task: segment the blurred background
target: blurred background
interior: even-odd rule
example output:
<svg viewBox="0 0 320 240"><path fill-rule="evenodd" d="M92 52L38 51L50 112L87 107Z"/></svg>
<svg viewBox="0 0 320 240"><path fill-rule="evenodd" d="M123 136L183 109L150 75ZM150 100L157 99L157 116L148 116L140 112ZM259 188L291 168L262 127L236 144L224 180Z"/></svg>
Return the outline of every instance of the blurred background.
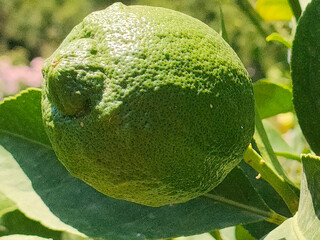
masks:
<svg viewBox="0 0 320 240"><path fill-rule="evenodd" d="M79 23L90 12L103 9L115 2L110 0L48 0L44 1L38 0L0 0L0 100L30 86L39 87L42 81L41 68L44 59L51 55L75 25ZM286 82L289 75L289 67L287 59L287 50L281 44L266 42L265 38L270 34L275 31L286 37L290 38L290 21L260 21L257 12L252 11L256 4L256 0L187 0L181 1L175 0L127 0L122 2L128 5L139 4L165 7L180 11L199 19L207 24L218 32L221 28L221 17L220 6L224 17L224 21L229 43L242 60L254 81L264 78L276 78Z"/></svg>

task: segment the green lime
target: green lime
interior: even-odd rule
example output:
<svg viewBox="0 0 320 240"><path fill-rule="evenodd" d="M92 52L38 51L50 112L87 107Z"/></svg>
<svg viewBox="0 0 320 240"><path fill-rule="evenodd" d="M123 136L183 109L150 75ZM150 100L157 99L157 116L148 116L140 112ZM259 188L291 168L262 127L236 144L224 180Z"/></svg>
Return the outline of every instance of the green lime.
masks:
<svg viewBox="0 0 320 240"><path fill-rule="evenodd" d="M82 180L106 195L150 206L160 206L168 204L184 202L208 192L218 185L233 168L240 162L254 132L254 104L251 80L241 62L227 43L213 30L203 23L187 15L169 9L143 6L126 6L117 2L104 10L92 13L73 29L53 55L46 61L43 68L44 81L42 105L45 128L58 158L72 175Z"/></svg>

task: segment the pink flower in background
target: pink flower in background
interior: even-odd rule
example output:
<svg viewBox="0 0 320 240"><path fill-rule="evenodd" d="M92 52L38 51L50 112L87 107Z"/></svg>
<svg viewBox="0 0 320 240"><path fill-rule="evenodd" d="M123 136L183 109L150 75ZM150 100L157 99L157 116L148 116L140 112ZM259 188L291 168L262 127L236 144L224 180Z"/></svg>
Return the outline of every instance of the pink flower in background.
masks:
<svg viewBox="0 0 320 240"><path fill-rule="evenodd" d="M42 82L42 78L41 69L43 62L43 58L37 57L30 62L30 66L13 66L9 60L7 59L0 60L0 84L2 88L2 92L0 96L4 94L7 95L11 95L17 93L19 90L21 83L31 87L39 87Z"/></svg>

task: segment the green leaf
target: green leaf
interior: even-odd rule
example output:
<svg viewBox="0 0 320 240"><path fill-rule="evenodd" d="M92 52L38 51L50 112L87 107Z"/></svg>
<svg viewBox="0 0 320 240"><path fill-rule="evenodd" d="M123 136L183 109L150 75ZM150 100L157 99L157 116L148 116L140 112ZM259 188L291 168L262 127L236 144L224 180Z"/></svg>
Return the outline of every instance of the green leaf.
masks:
<svg viewBox="0 0 320 240"><path fill-rule="evenodd" d="M12 235L1 237L0 236L0 240L53 240L50 238L51 239L47 238L44 238L36 236L25 235L15 234L16 235Z"/></svg>
<svg viewBox="0 0 320 240"><path fill-rule="evenodd" d="M28 103L39 102L40 93L40 89L29 89L20 93L22 94L15 97L6 98L0 106L0 110L2 115L7 117L0 118L0 128L1 132L5 133L5 132L19 136L23 136L27 137L28 141L32 141L36 143L42 144L45 146L50 146L49 140L44 130L41 117L36 118L33 116L41 116L41 108L37 105ZM17 117L18 116L23 116L23 122ZM14 100L18 99L18 101Z"/></svg>
<svg viewBox="0 0 320 240"><path fill-rule="evenodd" d="M17 207L30 218L39 221L44 225L50 228L63 231L67 231L76 234L80 234L78 231L60 221L50 210L37 194L35 193L30 181L14 159L1 145L0 148L0 164L1 168L0 181L0 191L17 204ZM30 89L23 92L15 98L13 97L6 99L0 106L0 112L2 117L0 117L0 137L7 135L14 136L39 146L39 152L36 152L35 155L42 155L40 149L46 149L52 151L45 133L42 125L40 104L41 94L40 89ZM41 158L38 160L42 161L45 160Z"/></svg>
<svg viewBox="0 0 320 240"><path fill-rule="evenodd" d="M290 6L288 2L288 0L258 0L255 9L265 21L291 21L293 14Z"/></svg>
<svg viewBox="0 0 320 240"><path fill-rule="evenodd" d="M1 192L0 193L0 218L5 214L9 212L14 211L14 210L18 208L17 207L15 203L9 199Z"/></svg>
<svg viewBox="0 0 320 240"><path fill-rule="evenodd" d="M222 184L210 194L216 197L216 201L202 196L183 204L178 204L156 208L148 207L108 197L98 192L83 182L71 176L58 160L50 146L45 142L36 141L29 139L27 134L22 131L18 134L14 132L15 128L13 127L9 130L0 131L0 143L8 152L2 151L0 161L0 179L1 185L8 186L11 192L19 195L18 199L11 198L21 204L22 199L32 208L33 200L37 195L41 197L42 204L47 206L59 219L91 237L103 237L109 240L159 238L196 234L239 224L265 220L272 213L252 187L240 168L235 168ZM13 110L7 109L10 114L15 113L14 117L24 123L24 118L32 116L34 125L29 127L35 129L43 129L40 124L41 118L40 110L26 116L24 112L15 111L14 107L18 106L23 108L23 104L30 105L35 109L40 109L40 91L31 90L31 94L39 95L29 102L22 101L29 98L30 91L26 92L19 96L3 103L3 106L11 101L10 105ZM31 191L30 186L26 183L25 174L31 181L35 193ZM0 105L0 118L7 118L6 114L2 113ZM25 185L27 190L25 197L23 193ZM37 205L42 206L39 199ZM0 129L5 129L2 125ZM32 198L27 198L31 194ZM12 175L16 176L9 179Z"/></svg>
<svg viewBox="0 0 320 240"><path fill-rule="evenodd" d="M243 226L254 238L259 239L263 237L270 232L275 229L275 228L279 226L265 221L261 222L260 222L243 225Z"/></svg>
<svg viewBox="0 0 320 240"><path fill-rule="evenodd" d="M277 33L273 33L269 35L266 39L266 41L275 41L281 43L287 47L287 48L291 48L292 47L292 43L285 39L284 37Z"/></svg>
<svg viewBox="0 0 320 240"><path fill-rule="evenodd" d="M6 214L0 219L0 223L5 230L3 231L0 230L0 236L5 235L19 234L32 235L56 239L60 239L61 235L61 231L56 231L49 229L42 225L38 222L28 218L22 213L18 210L13 211Z"/></svg>
<svg viewBox="0 0 320 240"><path fill-rule="evenodd" d="M293 240L308 239L313 240L320 239L320 184L320 158L310 155L302 155L303 170L303 174L301 184L301 192L299 206L299 210L295 216L287 220L277 228L267 235L263 240L268 240L281 239L281 238Z"/></svg>
<svg viewBox="0 0 320 240"><path fill-rule="evenodd" d="M300 204L297 219L298 224L300 232L305 236L305 239L320 239L320 183L320 158L309 155L302 155L303 171L301 186L301 191Z"/></svg>
<svg viewBox="0 0 320 240"><path fill-rule="evenodd" d="M278 114L283 113L289 112L293 110L292 97L292 93L289 88L285 86L280 84L276 84L266 80L259 80L253 84L255 99L259 112L261 119L266 118L274 116Z"/></svg>
<svg viewBox="0 0 320 240"><path fill-rule="evenodd" d="M244 228L240 225L236 226L235 235L236 233L236 240L253 240L257 239L255 238Z"/></svg>
<svg viewBox="0 0 320 240"><path fill-rule="evenodd" d="M296 34L293 42L291 63L293 90L293 101L297 116L303 133L313 151L318 155L320 155L320 77L320 59L319 55L320 49L320 13L318 10L320 6L320 0L313 0L308 6L300 19L296 30Z"/></svg>
<svg viewBox="0 0 320 240"><path fill-rule="evenodd" d="M250 182L255 189L264 200L269 207L278 213L284 216L288 217L292 216L286 205L283 200L278 194L270 185L269 183L262 178L257 179L258 173L252 168L248 164L241 163L240 166L245 173ZM247 229L252 236L258 239L277 227L276 224L264 221L253 223L243 225L244 228Z"/></svg>
<svg viewBox="0 0 320 240"><path fill-rule="evenodd" d="M226 30L224 18L224 16L221 5L219 6L220 12L220 21L221 27L220 34L225 41L228 42L229 42L228 34Z"/></svg>
<svg viewBox="0 0 320 240"><path fill-rule="evenodd" d="M280 132L276 129L275 128L273 124L266 120L264 120L263 123L264 126L271 144L274 151L277 152L285 152L293 154L297 154L299 155L302 153L300 152L296 152L294 148L293 150L283 138Z"/></svg>

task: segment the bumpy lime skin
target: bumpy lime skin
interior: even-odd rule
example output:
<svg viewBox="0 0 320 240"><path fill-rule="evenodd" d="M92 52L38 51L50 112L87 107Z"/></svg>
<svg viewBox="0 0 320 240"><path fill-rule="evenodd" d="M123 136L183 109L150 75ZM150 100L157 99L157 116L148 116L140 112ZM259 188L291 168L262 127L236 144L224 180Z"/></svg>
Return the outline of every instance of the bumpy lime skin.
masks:
<svg viewBox="0 0 320 240"><path fill-rule="evenodd" d="M56 51L45 63L43 67L44 82L42 104L43 117L45 128L58 158L72 175L84 181L105 195L153 207L184 202L208 192L218 185L233 168L240 162L254 132L254 105L252 85L247 72L234 52L216 32L203 23L191 17L168 9L143 6L126 6L117 2L104 10L92 13L76 26Z"/></svg>

